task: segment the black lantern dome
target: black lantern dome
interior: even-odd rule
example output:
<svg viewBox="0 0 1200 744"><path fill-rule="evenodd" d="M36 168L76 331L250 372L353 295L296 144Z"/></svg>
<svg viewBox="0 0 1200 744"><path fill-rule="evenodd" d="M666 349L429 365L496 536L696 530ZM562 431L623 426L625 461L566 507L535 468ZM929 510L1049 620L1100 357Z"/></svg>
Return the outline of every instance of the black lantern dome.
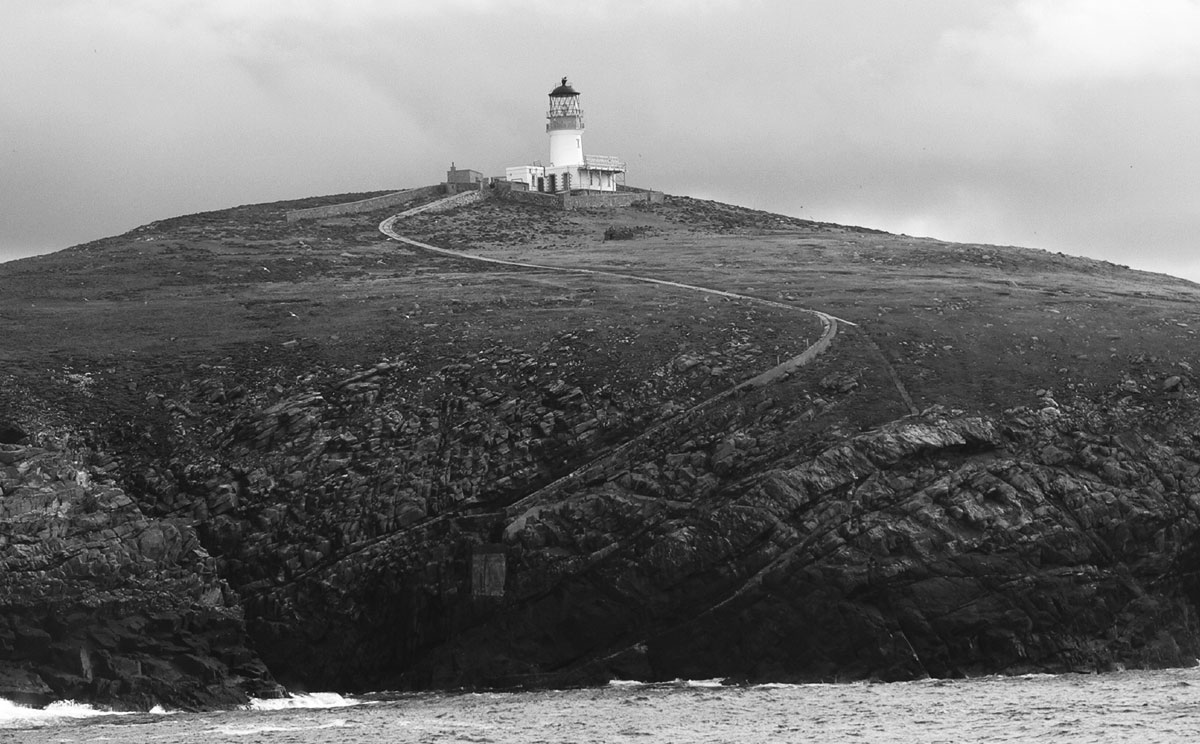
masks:
<svg viewBox="0 0 1200 744"><path fill-rule="evenodd" d="M578 96L579 92L574 89L568 82L567 77L564 76L560 85L550 92L550 97L555 98Z"/></svg>

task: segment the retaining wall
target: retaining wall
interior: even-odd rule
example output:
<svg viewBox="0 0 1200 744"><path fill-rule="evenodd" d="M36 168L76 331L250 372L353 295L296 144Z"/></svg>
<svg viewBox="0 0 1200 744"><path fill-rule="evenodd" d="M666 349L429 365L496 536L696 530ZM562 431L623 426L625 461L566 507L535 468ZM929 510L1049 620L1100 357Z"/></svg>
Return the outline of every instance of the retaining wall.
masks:
<svg viewBox="0 0 1200 744"><path fill-rule="evenodd" d="M572 194L563 193L557 194L501 188L496 191L498 197L506 200L565 210L614 208L627 207L639 202L662 203L665 198L663 192L639 190L633 191L605 192L583 192Z"/></svg>
<svg viewBox="0 0 1200 744"><path fill-rule="evenodd" d="M498 197L505 200L558 209L563 209L561 196L543 192L502 189L497 192Z"/></svg>
<svg viewBox="0 0 1200 744"><path fill-rule="evenodd" d="M454 183L450 182L446 182L442 184L445 193L451 195L461 193L468 191L477 191L487 187L486 182Z"/></svg>
<svg viewBox="0 0 1200 744"><path fill-rule="evenodd" d="M542 192L524 191L507 188L505 182L494 182L491 186L476 184L442 184L411 189L357 201L289 211L285 214L288 222L370 212L403 205L415 200L447 193L465 198L461 200L442 200L405 212L406 215L448 209L492 196L506 200L565 210L627 207L638 202L663 203L664 192L641 190L631 190L615 192L583 192L575 194L553 194Z"/></svg>
<svg viewBox="0 0 1200 744"><path fill-rule="evenodd" d="M286 221L291 222L306 219L316 219L335 216L368 212L401 205L417 199L444 193L444 187L439 185L411 189L362 200L303 209L292 210L286 213Z"/></svg>
<svg viewBox="0 0 1200 744"><path fill-rule="evenodd" d="M628 207L637 202L663 203L664 197L663 192L643 191L620 191L618 192L585 192L577 194L565 194L561 196L563 210Z"/></svg>
<svg viewBox="0 0 1200 744"><path fill-rule="evenodd" d="M487 198L490 193L476 189L448 197L401 212L397 217L403 218L426 212L436 212L448 210Z"/></svg>

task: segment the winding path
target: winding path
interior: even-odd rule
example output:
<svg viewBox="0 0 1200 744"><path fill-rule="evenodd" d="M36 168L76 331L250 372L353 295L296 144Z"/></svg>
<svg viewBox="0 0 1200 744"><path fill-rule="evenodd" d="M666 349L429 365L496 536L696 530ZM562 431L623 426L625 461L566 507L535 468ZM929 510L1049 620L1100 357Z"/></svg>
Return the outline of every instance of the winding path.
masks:
<svg viewBox="0 0 1200 744"><path fill-rule="evenodd" d="M839 324L856 327L855 323L820 311L747 295L695 285L598 269L556 266L481 256L431 245L402 236L395 230L395 223L411 215L426 211L432 211L474 201L462 197L473 196L474 192L466 192L394 215L384 220L377 228L387 237L407 245L447 256L505 266L573 274L615 278L681 289L750 302L764 306L809 314L822 321L823 331L821 337L797 355L754 377L743 381L677 415L648 429L609 452L510 505L506 511L510 518L517 517L520 523L545 496L569 484L583 480L598 466L622 456L640 442L678 421L680 417L688 418L748 388L761 387L783 378L810 362L829 347L838 332ZM515 521L509 528L519 527Z"/></svg>

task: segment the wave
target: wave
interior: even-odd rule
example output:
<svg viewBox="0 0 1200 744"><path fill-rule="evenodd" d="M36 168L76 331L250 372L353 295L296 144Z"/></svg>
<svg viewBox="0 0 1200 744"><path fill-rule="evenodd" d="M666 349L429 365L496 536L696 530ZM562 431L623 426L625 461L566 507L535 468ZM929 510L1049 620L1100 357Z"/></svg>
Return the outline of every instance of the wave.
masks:
<svg viewBox="0 0 1200 744"><path fill-rule="evenodd" d="M774 682L749 683L731 682L726 678L718 678L694 680L678 678L670 681L660 682L646 682L635 680L612 679L607 683L607 687L632 689L641 688L695 688L765 690L787 689L842 688L850 686L866 686L874 683L864 680L859 680L844 682L804 682L796 683Z"/></svg>
<svg viewBox="0 0 1200 744"><path fill-rule="evenodd" d="M370 701L348 698L334 692L318 692L316 693L302 693L283 698L263 699L253 698L246 708L250 710L264 711L292 709L313 709L347 707L366 704Z"/></svg>
<svg viewBox="0 0 1200 744"><path fill-rule="evenodd" d="M347 719L334 719L327 722L314 725L278 725L268 724L237 726L220 726L209 729L210 732L214 732L224 736L253 736L266 733L297 732L336 728L341 728L347 726Z"/></svg>
<svg viewBox="0 0 1200 744"><path fill-rule="evenodd" d="M682 687L705 688L720 688L729 686L723 678L718 678L698 680L694 680L677 678L673 680L664 682L647 682L632 680L611 679L606 686L624 688L653 687Z"/></svg>
<svg viewBox="0 0 1200 744"><path fill-rule="evenodd" d="M43 708L27 707L0 697L0 728L39 726L49 726L66 720L91 718L101 716L119 716L134 714L129 711L115 711L96 708L90 705L68 701L56 701Z"/></svg>
<svg viewBox="0 0 1200 744"><path fill-rule="evenodd" d="M611 687L646 687L651 685L651 683L635 680L628 680L612 679L607 684Z"/></svg>

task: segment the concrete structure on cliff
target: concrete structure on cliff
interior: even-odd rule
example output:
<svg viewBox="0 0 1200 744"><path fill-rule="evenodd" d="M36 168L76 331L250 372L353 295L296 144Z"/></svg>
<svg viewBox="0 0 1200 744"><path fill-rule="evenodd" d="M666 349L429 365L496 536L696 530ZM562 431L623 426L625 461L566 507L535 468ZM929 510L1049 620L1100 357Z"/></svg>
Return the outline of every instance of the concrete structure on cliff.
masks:
<svg viewBox="0 0 1200 744"><path fill-rule="evenodd" d="M617 157L609 156L585 155L582 143L584 120L579 101L580 94L563 77L560 85L550 92L546 128L550 141L550 156L548 166L537 162L531 165L515 166L506 168L506 180L512 183L524 183L529 191L564 193L575 191L614 192L624 180L626 164Z"/></svg>

